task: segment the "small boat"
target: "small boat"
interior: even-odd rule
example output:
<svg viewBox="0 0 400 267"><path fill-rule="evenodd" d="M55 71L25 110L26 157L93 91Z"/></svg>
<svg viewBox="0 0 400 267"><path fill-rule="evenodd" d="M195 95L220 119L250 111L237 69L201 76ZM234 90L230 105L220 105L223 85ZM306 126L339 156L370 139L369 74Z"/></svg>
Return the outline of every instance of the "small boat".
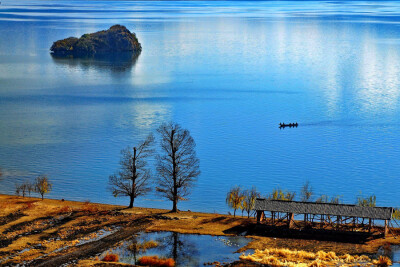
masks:
<svg viewBox="0 0 400 267"><path fill-rule="evenodd" d="M283 123L279 123L279 128L283 128L288 127L292 128L293 127L298 127L298 123L297 122L295 123L288 123L290 124Z"/></svg>

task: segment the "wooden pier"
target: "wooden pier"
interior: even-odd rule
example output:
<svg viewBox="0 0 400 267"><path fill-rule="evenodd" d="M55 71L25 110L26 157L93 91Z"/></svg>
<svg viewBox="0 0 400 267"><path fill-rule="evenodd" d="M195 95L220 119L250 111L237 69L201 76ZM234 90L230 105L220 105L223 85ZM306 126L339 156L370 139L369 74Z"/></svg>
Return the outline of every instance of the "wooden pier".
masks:
<svg viewBox="0 0 400 267"><path fill-rule="evenodd" d="M257 215L257 223L270 222L273 226L282 223L286 223L289 228L308 228L317 227L320 229L326 229L348 231L354 231L361 228L370 231L374 224L375 220L384 221L384 237L388 232L388 224L392 217L393 208L389 207L365 207L353 205L343 204L320 203L276 200L272 200L257 198L255 204L255 208ZM304 215L304 219L302 223L298 220L295 221L295 216ZM267 221L266 212L270 212L271 216Z"/></svg>

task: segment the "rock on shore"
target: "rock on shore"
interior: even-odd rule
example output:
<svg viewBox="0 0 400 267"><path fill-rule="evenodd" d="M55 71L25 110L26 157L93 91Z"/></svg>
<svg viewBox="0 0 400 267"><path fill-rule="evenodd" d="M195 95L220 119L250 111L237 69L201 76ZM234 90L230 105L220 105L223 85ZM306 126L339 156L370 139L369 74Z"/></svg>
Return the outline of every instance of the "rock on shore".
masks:
<svg viewBox="0 0 400 267"><path fill-rule="evenodd" d="M63 55L84 56L92 56L96 54L103 54L119 52L131 52L140 53L142 48L135 34L130 32L125 26L117 25L113 25L110 29L83 35L79 38L71 37L54 42L50 49L53 54L61 56Z"/></svg>

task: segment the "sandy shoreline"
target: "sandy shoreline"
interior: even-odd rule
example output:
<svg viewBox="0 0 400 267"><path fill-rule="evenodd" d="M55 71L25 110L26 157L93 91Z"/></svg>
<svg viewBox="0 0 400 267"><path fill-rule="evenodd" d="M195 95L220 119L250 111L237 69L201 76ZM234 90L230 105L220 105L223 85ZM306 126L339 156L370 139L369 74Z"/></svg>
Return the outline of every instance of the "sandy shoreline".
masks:
<svg viewBox="0 0 400 267"><path fill-rule="evenodd" d="M0 265L4 264L30 263L36 266L54 266L68 262L72 259L84 260L85 265L96 262L87 260L91 257L140 231L172 231L180 233L229 236L242 235L252 238L250 243L239 251L250 249L284 248L316 252L320 250L335 252L339 255L344 254L359 255L376 253L379 247L400 243L400 238L395 238L391 233L387 238L365 239L358 239L350 235L339 236L336 241L328 237L303 234L288 235L285 231L278 228L273 231L257 226L254 218L217 214L184 211L169 214L168 210L136 207L129 209L123 206L83 202L46 199L42 201L38 198L20 197L0 194ZM81 240L90 240L96 232L105 229L109 230L113 233L102 239L80 245ZM392 229L396 236L400 229Z"/></svg>

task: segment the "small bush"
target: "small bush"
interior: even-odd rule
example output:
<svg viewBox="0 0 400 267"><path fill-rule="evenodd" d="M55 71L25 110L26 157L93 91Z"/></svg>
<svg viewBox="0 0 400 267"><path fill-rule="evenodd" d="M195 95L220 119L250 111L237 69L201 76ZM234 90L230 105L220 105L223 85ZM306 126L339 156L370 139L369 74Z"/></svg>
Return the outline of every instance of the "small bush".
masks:
<svg viewBox="0 0 400 267"><path fill-rule="evenodd" d="M158 256L144 256L139 259L139 265L145 266L164 267L173 267L175 266L175 262L172 258L164 259L162 258L158 258Z"/></svg>
<svg viewBox="0 0 400 267"><path fill-rule="evenodd" d="M106 254L102 260L102 261L109 262L118 262L119 260L119 256L116 254Z"/></svg>

